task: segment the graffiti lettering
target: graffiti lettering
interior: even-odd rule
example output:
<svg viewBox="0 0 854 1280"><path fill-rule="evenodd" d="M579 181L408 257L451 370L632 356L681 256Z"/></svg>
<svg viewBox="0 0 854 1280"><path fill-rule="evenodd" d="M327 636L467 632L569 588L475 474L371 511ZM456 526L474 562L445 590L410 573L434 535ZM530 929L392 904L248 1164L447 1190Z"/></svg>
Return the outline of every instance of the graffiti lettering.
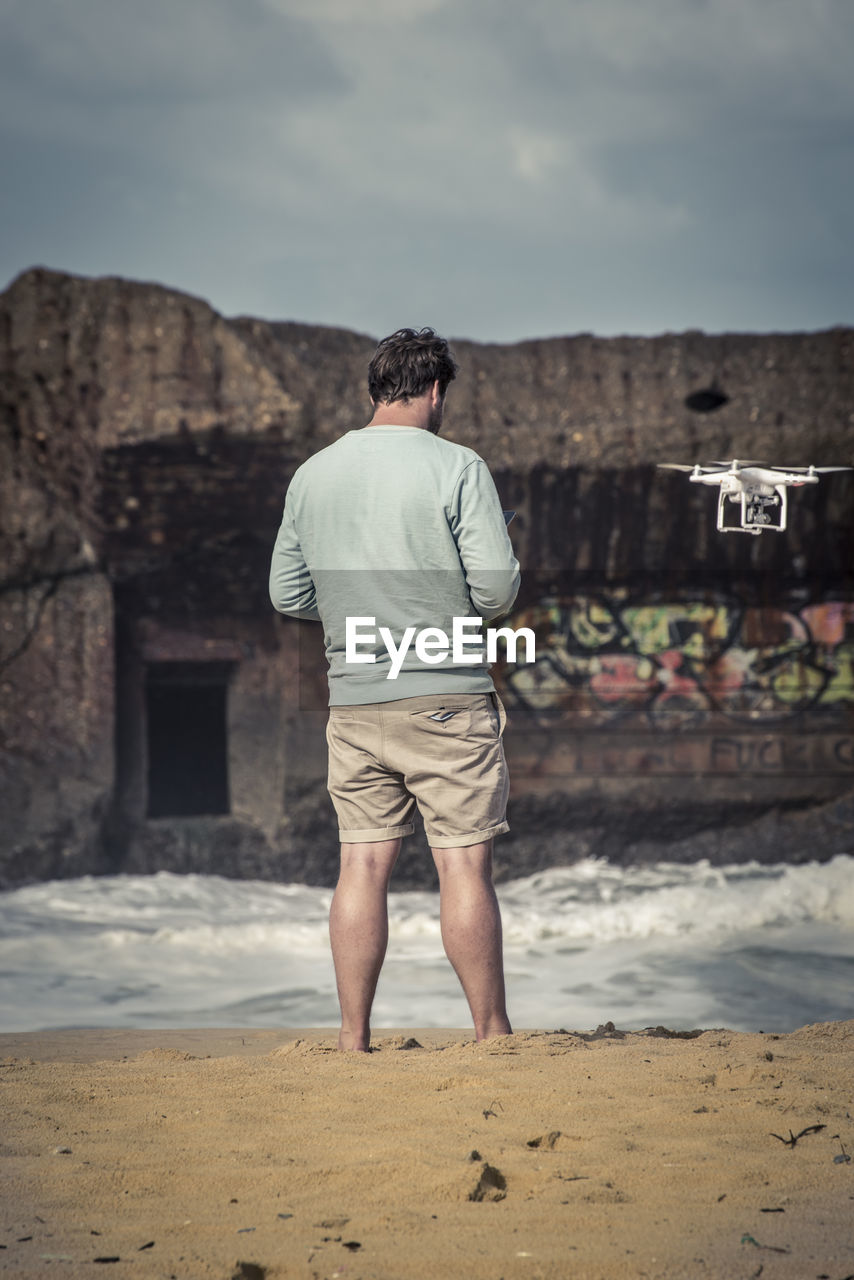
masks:
<svg viewBox="0 0 854 1280"><path fill-rule="evenodd" d="M685 735L661 740L660 747L627 734L594 733L575 735L571 750L560 731L554 735L528 737L517 730L512 740L513 766L517 774L529 777L594 776L755 776L798 776L854 774L854 736L782 733L771 735Z"/></svg>
<svg viewBox="0 0 854 1280"><path fill-rule="evenodd" d="M834 600L792 608L746 606L736 600L637 601L622 591L584 596L550 597L512 617L512 628L526 627L536 635L536 661L525 666L506 661L496 672L510 704L537 721L591 729L620 723L623 730L635 722L660 731L688 730L742 723L755 727L797 721L797 729L850 725L854 716L854 600ZM777 768L769 747L764 768Z"/></svg>

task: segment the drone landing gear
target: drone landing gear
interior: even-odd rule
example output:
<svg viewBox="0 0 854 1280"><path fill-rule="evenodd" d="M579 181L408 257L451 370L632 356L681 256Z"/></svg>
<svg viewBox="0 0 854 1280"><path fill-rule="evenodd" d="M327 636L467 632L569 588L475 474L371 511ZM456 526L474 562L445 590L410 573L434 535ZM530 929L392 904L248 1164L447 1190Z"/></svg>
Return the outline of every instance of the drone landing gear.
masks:
<svg viewBox="0 0 854 1280"><path fill-rule="evenodd" d="M784 485L777 485L773 494L761 493L755 490L745 489L739 492L727 493L722 489L719 495L718 507L717 528L719 532L741 532L757 535L765 531L783 532L786 528L787 506L786 491ZM726 500L738 507L740 518L738 523L732 522L726 523Z"/></svg>

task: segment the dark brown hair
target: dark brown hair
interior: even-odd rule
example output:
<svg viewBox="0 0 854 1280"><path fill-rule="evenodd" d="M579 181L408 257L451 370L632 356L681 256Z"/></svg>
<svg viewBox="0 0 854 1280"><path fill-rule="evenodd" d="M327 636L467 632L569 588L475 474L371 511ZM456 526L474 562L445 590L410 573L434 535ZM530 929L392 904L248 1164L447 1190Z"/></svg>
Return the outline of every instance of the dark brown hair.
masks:
<svg viewBox="0 0 854 1280"><path fill-rule="evenodd" d="M418 330L403 328L385 338L379 343L369 366L368 379L370 397L373 402L392 402L420 396L431 388L434 382L438 380L440 393L444 395L449 384L456 375L457 367L447 341L435 333L432 328L426 327Z"/></svg>

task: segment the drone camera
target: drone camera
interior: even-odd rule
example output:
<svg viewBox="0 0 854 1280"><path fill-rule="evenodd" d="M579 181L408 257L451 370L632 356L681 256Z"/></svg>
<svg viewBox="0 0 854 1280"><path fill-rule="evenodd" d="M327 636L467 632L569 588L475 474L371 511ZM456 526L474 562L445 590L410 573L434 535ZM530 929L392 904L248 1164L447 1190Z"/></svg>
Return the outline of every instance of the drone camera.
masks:
<svg viewBox="0 0 854 1280"><path fill-rule="evenodd" d="M728 493L721 489L718 502L717 529L721 532L742 532L754 535L767 531L784 532L786 528L787 504L785 487L779 484L772 495L765 495L749 489ZM727 500L738 507L739 518L737 522L727 521Z"/></svg>

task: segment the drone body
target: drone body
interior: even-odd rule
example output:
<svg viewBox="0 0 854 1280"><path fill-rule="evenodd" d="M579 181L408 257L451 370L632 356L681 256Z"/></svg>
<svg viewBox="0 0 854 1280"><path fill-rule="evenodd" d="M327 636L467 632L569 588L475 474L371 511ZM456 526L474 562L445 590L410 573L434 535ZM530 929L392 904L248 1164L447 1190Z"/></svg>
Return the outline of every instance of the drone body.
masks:
<svg viewBox="0 0 854 1280"><path fill-rule="evenodd" d="M688 472L690 482L719 486L717 529L721 532L742 532L757 535L765 531L784 532L787 519L787 488L818 483L820 474L852 469L848 467L820 467L782 468L758 462L734 459L731 463L715 462L706 465L658 464L660 468ZM727 522L727 502L738 507L739 520Z"/></svg>

